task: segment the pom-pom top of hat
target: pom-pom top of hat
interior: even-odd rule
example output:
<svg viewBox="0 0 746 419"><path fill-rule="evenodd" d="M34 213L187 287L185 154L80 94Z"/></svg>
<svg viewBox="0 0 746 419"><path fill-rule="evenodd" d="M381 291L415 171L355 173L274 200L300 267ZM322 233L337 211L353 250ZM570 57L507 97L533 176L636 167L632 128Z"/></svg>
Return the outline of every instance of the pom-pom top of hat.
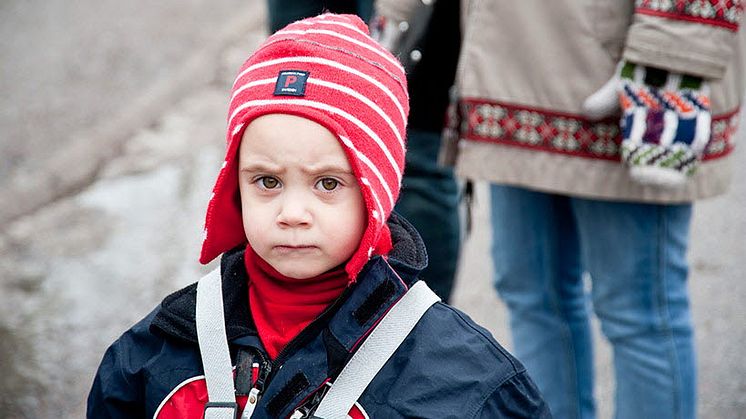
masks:
<svg viewBox="0 0 746 419"><path fill-rule="evenodd" d="M398 197L404 168L406 123L409 110L406 77L402 66L396 58L370 37L366 26L357 16L325 14L292 23L268 38L242 66L233 85L228 114L227 147L225 161L216 181L207 210L200 263L208 263L222 253L246 242L243 226L238 185L238 151L244 129L254 118L271 113L286 113L310 119L331 131L339 140L361 188L367 211L367 225L359 246L345 267L352 281L372 255L387 253L390 249L390 236L386 222Z"/></svg>

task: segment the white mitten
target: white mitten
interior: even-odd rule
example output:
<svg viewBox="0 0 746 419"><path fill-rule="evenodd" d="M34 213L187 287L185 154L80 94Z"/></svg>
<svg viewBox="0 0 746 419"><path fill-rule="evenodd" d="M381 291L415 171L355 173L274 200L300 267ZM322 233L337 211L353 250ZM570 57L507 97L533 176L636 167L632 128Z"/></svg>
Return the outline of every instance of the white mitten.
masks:
<svg viewBox="0 0 746 419"><path fill-rule="evenodd" d="M629 167L631 177L637 182L664 187L678 187L684 185L689 177L696 171L710 138L711 117L708 85L702 78L670 72L655 68L642 66L627 62L620 66L616 74L600 89L585 100L584 110L590 119L598 119L612 114L621 108L622 114L620 123L622 134L621 156L623 163Z"/></svg>

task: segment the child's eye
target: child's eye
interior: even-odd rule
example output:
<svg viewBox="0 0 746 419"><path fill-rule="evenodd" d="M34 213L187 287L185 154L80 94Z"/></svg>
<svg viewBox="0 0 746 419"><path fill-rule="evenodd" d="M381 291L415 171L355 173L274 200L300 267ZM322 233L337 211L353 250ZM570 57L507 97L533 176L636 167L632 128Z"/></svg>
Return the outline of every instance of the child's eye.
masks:
<svg viewBox="0 0 746 419"><path fill-rule="evenodd" d="M273 177L268 176L264 176L256 180L263 189L274 189L278 187L279 185L279 180Z"/></svg>
<svg viewBox="0 0 746 419"><path fill-rule="evenodd" d="M317 186L318 187L325 191L332 191L336 189L339 185L339 181L335 179L331 178L325 178L318 181Z"/></svg>

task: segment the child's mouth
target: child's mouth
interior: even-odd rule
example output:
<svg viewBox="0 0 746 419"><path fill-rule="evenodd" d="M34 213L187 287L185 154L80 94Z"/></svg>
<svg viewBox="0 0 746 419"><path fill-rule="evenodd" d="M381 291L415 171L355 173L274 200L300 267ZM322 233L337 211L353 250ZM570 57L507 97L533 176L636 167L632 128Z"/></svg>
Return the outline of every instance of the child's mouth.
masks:
<svg viewBox="0 0 746 419"><path fill-rule="evenodd" d="M297 253L312 251L316 249L316 246L310 245L279 245L274 247L275 250L281 253L294 253L299 252Z"/></svg>

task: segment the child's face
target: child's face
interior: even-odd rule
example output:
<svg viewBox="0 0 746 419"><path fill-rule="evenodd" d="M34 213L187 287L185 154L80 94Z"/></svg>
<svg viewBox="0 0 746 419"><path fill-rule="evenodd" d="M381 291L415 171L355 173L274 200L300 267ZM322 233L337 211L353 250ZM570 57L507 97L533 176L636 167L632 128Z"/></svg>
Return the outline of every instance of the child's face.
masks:
<svg viewBox="0 0 746 419"><path fill-rule="evenodd" d="M324 127L308 119L284 114L271 114L262 116L252 121L245 130L239 152L239 184L245 233L249 243L257 254L283 275L300 279L310 278L325 272L341 264L350 258L357 248L366 226L365 204L358 184L341 146L335 136Z"/></svg>

